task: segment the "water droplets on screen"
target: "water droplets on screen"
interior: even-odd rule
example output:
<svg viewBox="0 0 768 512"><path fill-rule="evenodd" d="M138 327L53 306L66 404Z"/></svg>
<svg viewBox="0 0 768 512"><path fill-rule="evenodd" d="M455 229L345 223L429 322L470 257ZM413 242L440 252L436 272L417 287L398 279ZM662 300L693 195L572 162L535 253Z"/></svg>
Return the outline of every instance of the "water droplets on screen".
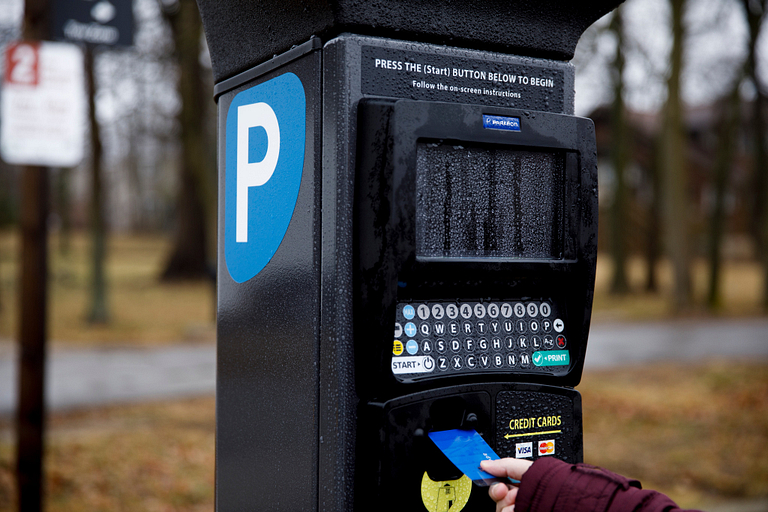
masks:
<svg viewBox="0 0 768 512"><path fill-rule="evenodd" d="M419 142L417 148L416 183L417 197L416 212L416 255L422 257L448 257L561 259L563 251L563 193L565 152L559 151L543 151L485 147L461 146L438 142Z"/></svg>

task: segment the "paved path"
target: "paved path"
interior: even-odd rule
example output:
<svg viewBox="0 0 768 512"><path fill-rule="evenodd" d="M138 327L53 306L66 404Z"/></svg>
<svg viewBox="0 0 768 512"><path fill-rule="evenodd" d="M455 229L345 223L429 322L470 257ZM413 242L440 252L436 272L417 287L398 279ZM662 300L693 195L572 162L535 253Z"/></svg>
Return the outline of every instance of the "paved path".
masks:
<svg viewBox="0 0 768 512"><path fill-rule="evenodd" d="M52 350L48 365L47 398L51 409L63 409L82 406L210 394L215 391L215 346L209 345L181 345L144 349L73 349L63 348ZM694 361L719 357L728 358L735 357L768 358L768 319L716 320L631 324L604 324L593 326L589 342L586 363L587 370L661 361ZM11 342L0 342L0 415L11 415L16 399L16 348Z"/></svg>
<svg viewBox="0 0 768 512"><path fill-rule="evenodd" d="M81 406L211 394L215 391L215 346L211 344L199 345L177 345L157 348L89 349L55 349L50 352L47 369L46 394L47 403L51 409L65 409ZM17 364L16 350L6 343L0 351L0 415L9 415L15 406L17 391Z"/></svg>
<svg viewBox="0 0 768 512"><path fill-rule="evenodd" d="M590 335L585 363L586 369L598 369L622 365L664 361L694 361L712 358L744 358L749 357L768 358L768 319L743 319L739 320L685 320L655 323L611 324L602 324L593 326Z"/></svg>

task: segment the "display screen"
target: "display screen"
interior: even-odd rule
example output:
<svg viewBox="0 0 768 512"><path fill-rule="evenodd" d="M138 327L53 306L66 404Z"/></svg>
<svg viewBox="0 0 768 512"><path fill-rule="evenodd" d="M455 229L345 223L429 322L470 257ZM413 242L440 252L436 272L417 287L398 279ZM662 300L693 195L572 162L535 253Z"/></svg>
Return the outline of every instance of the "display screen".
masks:
<svg viewBox="0 0 768 512"><path fill-rule="evenodd" d="M561 259L563 250L563 212L565 151L544 151L459 145L439 142L419 142L417 148L416 183L417 194L416 213L416 255L420 257L447 257Z"/></svg>

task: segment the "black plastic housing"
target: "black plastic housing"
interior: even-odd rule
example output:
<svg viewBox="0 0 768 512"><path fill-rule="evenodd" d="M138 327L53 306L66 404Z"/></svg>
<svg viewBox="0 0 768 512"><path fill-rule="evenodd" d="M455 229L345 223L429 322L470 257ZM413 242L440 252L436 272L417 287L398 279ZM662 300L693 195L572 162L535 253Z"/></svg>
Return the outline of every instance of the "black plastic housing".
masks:
<svg viewBox="0 0 768 512"><path fill-rule="evenodd" d="M429 432L451 429L475 429L500 456L514 456L516 442L552 438L558 449L558 458L571 463L583 462L581 396L576 390L544 385L493 383L450 386L396 398L385 402L373 402L362 406L359 414L360 434L357 440L356 458L359 462L356 468L355 510L423 510L418 486L403 485L404 482L420 481L425 473L434 481L452 481L463 475L428 438ZM513 437L507 427L512 417L541 417L554 414L561 420L557 434L547 433L537 436ZM475 511L492 510L494 505L484 488L475 488L464 510Z"/></svg>
<svg viewBox="0 0 768 512"><path fill-rule="evenodd" d="M355 289L357 296L355 315L355 338L367 341L355 345L357 361L376 361L371 371L358 374L358 389L365 398L380 399L451 383L478 382L493 380L538 382L573 387L580 381L588 337L594 286L597 236L597 177L594 131L592 120L565 115L485 106L403 100L364 100L359 107L358 156L355 205ZM458 144L483 144L493 147L565 151L564 191L563 244L561 257L548 259L496 258L426 258L416 256L416 144L424 140L452 141ZM420 379L407 379L401 383L393 376L389 362L392 357L392 335L388 328L374 329L370 326L394 326L396 301L465 298L489 300L548 296L564 306L562 318L569 327L570 366L545 369L483 371L454 376L433 372ZM482 124L483 113L520 118L521 132L486 129Z"/></svg>
<svg viewBox="0 0 768 512"><path fill-rule="evenodd" d="M316 36L326 40L344 32L486 50L560 60L570 60L580 37L586 28L617 5L617 0L592 0L576 2L557 0L542 0L535 2L523 0L487 0L480 2L468 0L441 0L426 2L415 2L407 0L288 0L284 1L198 0L213 67L214 80L218 82L242 72Z"/></svg>
<svg viewBox="0 0 768 512"><path fill-rule="evenodd" d="M295 9L339 15L347 8L296 2L271 6L224 1L200 3L209 9L206 33L219 77L214 90L219 110L219 239L217 345L216 509L222 512L245 510L425 510L419 491L424 473L434 478L454 478L456 469L423 436L433 430L475 427L500 456L553 456L576 462L582 459L581 398L571 387L580 381L594 282L597 200L593 131L589 121L573 117L574 71L570 63L403 40L363 35L347 32L326 40L316 36L259 65L253 56L261 53L257 31L278 31L269 16L285 17L286 35L305 37L306 20ZM566 155L563 208L556 218L565 236L550 260L469 258L458 261L416 256L413 235L413 151L423 141L446 141L494 148L553 149ZM571 366L534 372L492 371L435 378L401 378L392 374L393 332L398 301L527 299L557 298L569 329L573 327ZM301 82L305 95L304 157L298 194L289 225L272 259L252 278L240 282L230 274L226 251L228 178L233 176L231 146L238 138L230 127L240 95L291 73ZM523 14L540 8L518 2L467 5L464 16L503 25L492 17L497 9L518 6ZM483 129L474 124L480 114L519 117L523 130L517 134ZM548 87L455 75L467 70L550 81ZM381 66L381 61L428 65L453 71L438 76ZM354 2L362 10L412 12L427 6ZM493 509L485 489L474 488L465 512ZM467 46L481 46L482 33L466 33ZM545 30L531 30L531 45L538 45ZM539 452L520 454L521 445L538 445ZM259 203L282 207L280 197ZM582 9L562 2L563 13ZM373 26L360 26L361 32L379 30ZM416 87L423 80L436 88ZM541 451L541 444L553 445L551 451ZM443 3L429 4L436 13Z"/></svg>

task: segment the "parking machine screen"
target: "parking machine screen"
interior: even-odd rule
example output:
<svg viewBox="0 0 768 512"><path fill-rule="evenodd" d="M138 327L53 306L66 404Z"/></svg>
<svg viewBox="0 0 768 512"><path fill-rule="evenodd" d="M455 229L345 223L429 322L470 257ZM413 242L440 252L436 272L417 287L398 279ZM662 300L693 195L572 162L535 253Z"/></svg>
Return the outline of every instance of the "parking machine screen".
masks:
<svg viewBox="0 0 768 512"><path fill-rule="evenodd" d="M432 257L561 259L563 250L563 192L564 152L528 150L461 145L437 142L420 142L417 146L416 169L416 257Z"/></svg>

